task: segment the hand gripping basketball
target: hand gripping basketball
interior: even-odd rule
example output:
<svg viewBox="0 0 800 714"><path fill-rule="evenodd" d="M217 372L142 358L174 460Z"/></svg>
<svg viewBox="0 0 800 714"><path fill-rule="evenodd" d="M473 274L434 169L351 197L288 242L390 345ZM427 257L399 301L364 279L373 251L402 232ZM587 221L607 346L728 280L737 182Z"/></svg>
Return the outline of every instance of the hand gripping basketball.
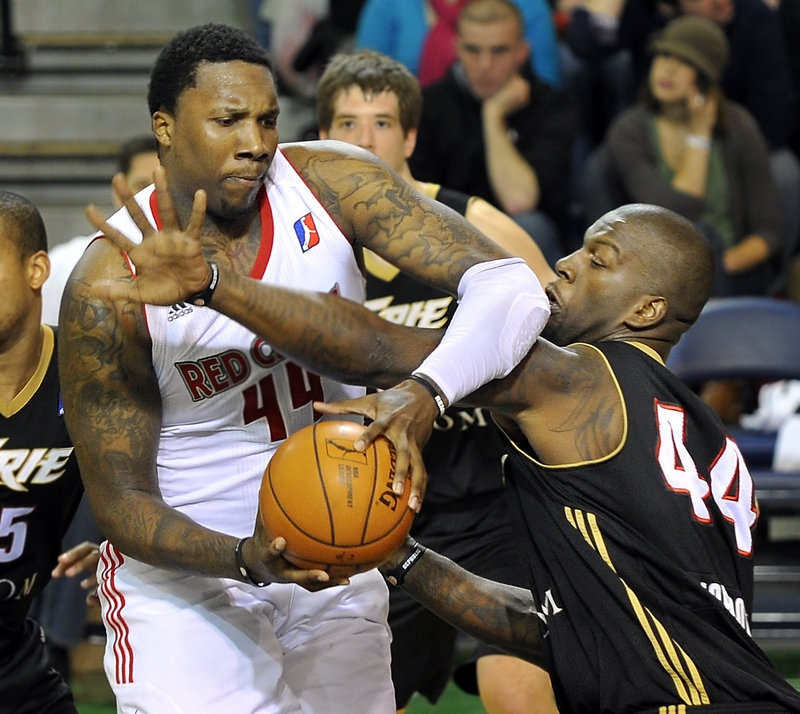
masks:
<svg viewBox="0 0 800 714"><path fill-rule="evenodd" d="M261 516L266 529L273 537L282 536L287 542L282 556L300 568L325 570L334 578L344 577L376 567L403 542L410 529L414 513L408 506L408 489L400 496L392 488L395 463L394 449L387 439L379 437L362 452L354 449L354 443L365 429L362 425L348 421L321 421L290 436L274 454L264 474L260 495Z"/></svg>

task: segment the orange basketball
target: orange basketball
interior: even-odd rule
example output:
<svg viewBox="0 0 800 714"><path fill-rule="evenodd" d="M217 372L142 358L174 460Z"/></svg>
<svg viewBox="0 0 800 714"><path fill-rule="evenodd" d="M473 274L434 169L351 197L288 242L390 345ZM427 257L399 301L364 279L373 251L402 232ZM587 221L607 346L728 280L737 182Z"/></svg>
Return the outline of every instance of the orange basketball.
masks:
<svg viewBox="0 0 800 714"><path fill-rule="evenodd" d="M276 450L264 474L260 494L261 515L268 533L286 538L285 558L303 569L323 569L335 577L344 577L373 568L402 543L411 526L414 513L408 507L408 486L400 497L391 490L395 464L395 450L387 439L380 437L363 452L354 450L354 442L363 431L364 426L348 421L322 421L295 432Z"/></svg>

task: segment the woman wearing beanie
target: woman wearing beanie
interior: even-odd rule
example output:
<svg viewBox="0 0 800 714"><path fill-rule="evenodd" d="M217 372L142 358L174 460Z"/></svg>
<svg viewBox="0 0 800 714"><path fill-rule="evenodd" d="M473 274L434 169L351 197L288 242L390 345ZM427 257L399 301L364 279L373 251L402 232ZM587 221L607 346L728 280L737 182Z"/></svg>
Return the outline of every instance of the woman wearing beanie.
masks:
<svg viewBox="0 0 800 714"><path fill-rule="evenodd" d="M773 257L781 255L781 229L778 198L770 170L768 148L754 119L742 106L726 100L717 83L728 59L728 43L720 27L702 17L684 16L672 21L652 42L649 49L654 56L640 103L622 113L611 125L606 139L612 167L624 194L624 202L654 203L679 212L700 226L718 249L720 269L716 294L760 294L766 292L775 277Z"/></svg>

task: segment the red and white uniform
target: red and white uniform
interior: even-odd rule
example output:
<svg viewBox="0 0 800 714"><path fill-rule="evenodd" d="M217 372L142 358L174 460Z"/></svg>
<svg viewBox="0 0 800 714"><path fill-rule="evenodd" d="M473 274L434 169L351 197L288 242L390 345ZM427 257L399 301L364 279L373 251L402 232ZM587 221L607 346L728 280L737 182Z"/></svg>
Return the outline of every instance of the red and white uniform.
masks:
<svg viewBox="0 0 800 714"><path fill-rule="evenodd" d="M352 578L350 586L312 594L297 586L276 584L260 589L227 579L192 576L146 565L105 544L100 569L100 593L108 635L105 666L121 712L173 713L229 712L268 713L351 712L355 701L363 712L394 712L389 666L388 595L381 576L375 570ZM286 436L313 422L312 400L332 401L361 395L364 389L320 378L279 355L253 333L212 309L182 303L168 307L145 306L145 315L153 343L152 358L161 393L163 418L157 463L159 488L166 503L205 527L240 537L252 533L257 511L260 482L269 458ZM363 303L364 285L350 243L282 153L277 151L260 199L262 242L250 276L272 284L331 292ZM159 223L152 186L136 196L153 224ZM109 221L128 236L140 236L124 209Z"/></svg>

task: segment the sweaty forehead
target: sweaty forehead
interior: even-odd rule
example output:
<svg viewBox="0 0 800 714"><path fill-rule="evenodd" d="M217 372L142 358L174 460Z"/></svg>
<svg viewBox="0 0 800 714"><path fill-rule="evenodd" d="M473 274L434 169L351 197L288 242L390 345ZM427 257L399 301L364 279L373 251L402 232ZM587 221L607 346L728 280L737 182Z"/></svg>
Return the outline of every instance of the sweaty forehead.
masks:
<svg viewBox="0 0 800 714"><path fill-rule="evenodd" d="M614 242L623 239L628 223L625 217L617 213L611 213L603 216L588 228L584 237L584 242L587 243L599 240L606 242Z"/></svg>
<svg viewBox="0 0 800 714"><path fill-rule="evenodd" d="M614 250L619 257L641 262L646 260L647 256L651 253L650 246L652 238L650 231L644 230L640 222L634 217L622 215L618 213L612 213L604 216L593 224L586 232L584 238L584 245L588 247L602 245Z"/></svg>
<svg viewBox="0 0 800 714"><path fill-rule="evenodd" d="M234 98L246 93L254 92L262 95L264 99L270 100L274 99L275 91L274 81L270 70L264 66L237 60L235 61L212 63L205 62L198 65L195 74L195 87L187 87L181 95L187 94L193 91L224 101L226 97Z"/></svg>

